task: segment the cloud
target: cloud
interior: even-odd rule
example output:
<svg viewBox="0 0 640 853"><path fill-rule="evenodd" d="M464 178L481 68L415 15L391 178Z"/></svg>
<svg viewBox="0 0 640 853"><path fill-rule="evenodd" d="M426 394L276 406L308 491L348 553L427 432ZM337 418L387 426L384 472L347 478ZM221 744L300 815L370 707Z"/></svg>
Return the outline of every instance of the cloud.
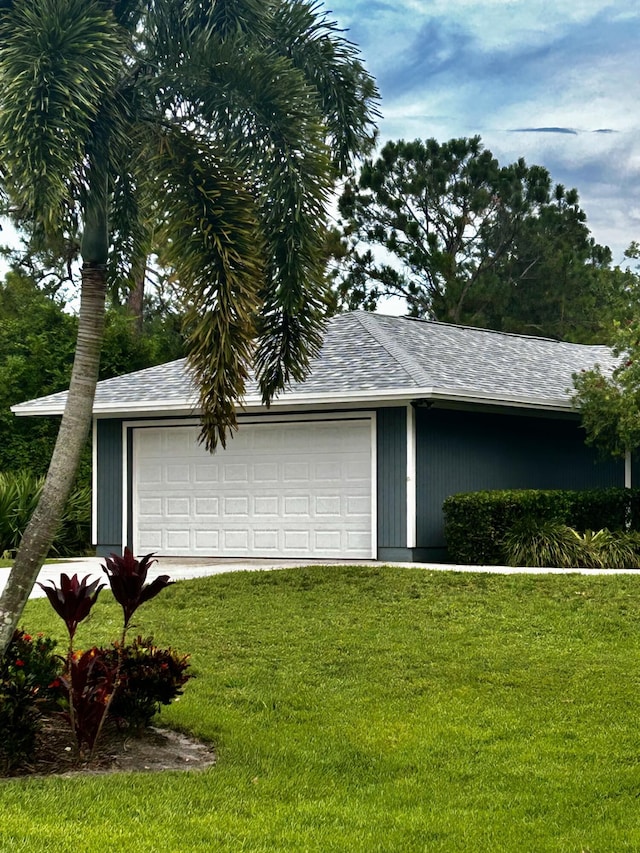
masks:
<svg viewBox="0 0 640 853"><path fill-rule="evenodd" d="M558 127L526 127L524 128L518 128L510 129L509 132L514 133L549 133L568 134L577 135L579 132L572 128Z"/></svg>
<svg viewBox="0 0 640 853"><path fill-rule="evenodd" d="M382 97L381 139L436 137L440 140L480 134L485 144L504 165L521 157L548 168L553 180L578 189L596 240L621 249L640 234L640 119L638 81L640 77L640 10L623 0L557 0L552 4L539 0L417 0L396 0L393 4L376 0L331 0L339 21L348 20L351 38L360 45L366 66L376 76Z"/></svg>

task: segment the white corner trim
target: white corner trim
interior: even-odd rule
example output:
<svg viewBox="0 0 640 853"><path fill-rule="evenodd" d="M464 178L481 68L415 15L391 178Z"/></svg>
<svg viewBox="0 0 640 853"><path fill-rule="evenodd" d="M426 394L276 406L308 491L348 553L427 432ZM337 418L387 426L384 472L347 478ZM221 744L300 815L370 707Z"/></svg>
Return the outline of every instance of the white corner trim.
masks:
<svg viewBox="0 0 640 853"><path fill-rule="evenodd" d="M92 457L91 480L91 543L95 546L98 542L98 526L97 522L98 518L97 503L98 490L97 481L97 467L98 461L97 446L98 442L97 437L97 421L94 417L92 420Z"/></svg>
<svg viewBox="0 0 640 853"><path fill-rule="evenodd" d="M371 437L370 441L371 455L371 549L372 559L377 561L378 557L377 513L377 435L377 416L376 412L371 412Z"/></svg>
<svg viewBox="0 0 640 853"><path fill-rule="evenodd" d="M122 547L122 554L127 546L128 528L128 499L129 495L128 484L129 471L128 473L128 431L127 424L123 422L121 426L122 432L122 519L121 523Z"/></svg>
<svg viewBox="0 0 640 853"><path fill-rule="evenodd" d="M632 454L630 450L625 451L625 488L632 488Z"/></svg>
<svg viewBox="0 0 640 853"><path fill-rule="evenodd" d="M407 548L415 548L417 536L417 507L416 484L416 426L415 409L410 403L406 408L406 460L407 464L406 477L406 522L407 526L406 535Z"/></svg>

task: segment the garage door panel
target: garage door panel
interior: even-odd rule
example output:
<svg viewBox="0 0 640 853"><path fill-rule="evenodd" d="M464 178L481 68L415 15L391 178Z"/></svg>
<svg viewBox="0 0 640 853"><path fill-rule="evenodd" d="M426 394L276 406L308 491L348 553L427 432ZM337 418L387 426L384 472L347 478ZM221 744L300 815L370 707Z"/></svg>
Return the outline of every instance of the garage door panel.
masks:
<svg viewBox="0 0 640 853"><path fill-rule="evenodd" d="M243 425L229 446L209 455L198 442L198 427L155 427L134 429L134 545L139 552L155 551L168 556L204 556L371 557L371 421L366 419L345 421Z"/></svg>
<svg viewBox="0 0 640 853"><path fill-rule="evenodd" d="M202 520L203 523L206 519L218 519L220 512L218 497L195 497L194 502L194 513L196 520Z"/></svg>

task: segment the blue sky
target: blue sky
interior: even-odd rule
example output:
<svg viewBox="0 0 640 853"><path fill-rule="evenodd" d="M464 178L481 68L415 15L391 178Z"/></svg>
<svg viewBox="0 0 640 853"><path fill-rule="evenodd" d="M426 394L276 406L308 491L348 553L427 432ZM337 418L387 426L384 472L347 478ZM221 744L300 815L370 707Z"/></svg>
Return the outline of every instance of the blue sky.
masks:
<svg viewBox="0 0 640 853"><path fill-rule="evenodd" d="M621 262L623 251L632 239L640 241L640 3L593 0L430 0L329 0L326 8L360 48L365 65L376 79L382 96L381 140L435 137L442 142L453 137L479 135L503 165L522 157L529 163L547 166L554 181L578 189L594 238L612 248L615 262Z"/></svg>

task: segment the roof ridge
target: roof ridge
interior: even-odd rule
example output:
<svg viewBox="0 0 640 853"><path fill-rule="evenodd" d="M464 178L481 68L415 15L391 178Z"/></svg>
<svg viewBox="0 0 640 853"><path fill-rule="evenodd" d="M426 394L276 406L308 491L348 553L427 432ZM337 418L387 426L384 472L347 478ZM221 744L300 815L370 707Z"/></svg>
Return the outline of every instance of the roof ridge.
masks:
<svg viewBox="0 0 640 853"><path fill-rule="evenodd" d="M611 347L605 344L587 344L523 332L513 332L460 323L454 323L422 317L403 316L396 318L416 323L434 326L445 327L451 329L478 332L509 338L514 338L528 340L535 342L541 341L554 344L593 349L604 349L611 350ZM393 315L378 315L381 316L387 316L393 319Z"/></svg>
<svg viewBox="0 0 640 853"><path fill-rule="evenodd" d="M355 312L358 320L363 327L405 371L409 377L420 385L425 387L431 384L432 378L423 368L420 362L412 356L402 347L398 345L393 337L385 329L380 327L375 317L385 317L385 315L378 315L364 311Z"/></svg>

